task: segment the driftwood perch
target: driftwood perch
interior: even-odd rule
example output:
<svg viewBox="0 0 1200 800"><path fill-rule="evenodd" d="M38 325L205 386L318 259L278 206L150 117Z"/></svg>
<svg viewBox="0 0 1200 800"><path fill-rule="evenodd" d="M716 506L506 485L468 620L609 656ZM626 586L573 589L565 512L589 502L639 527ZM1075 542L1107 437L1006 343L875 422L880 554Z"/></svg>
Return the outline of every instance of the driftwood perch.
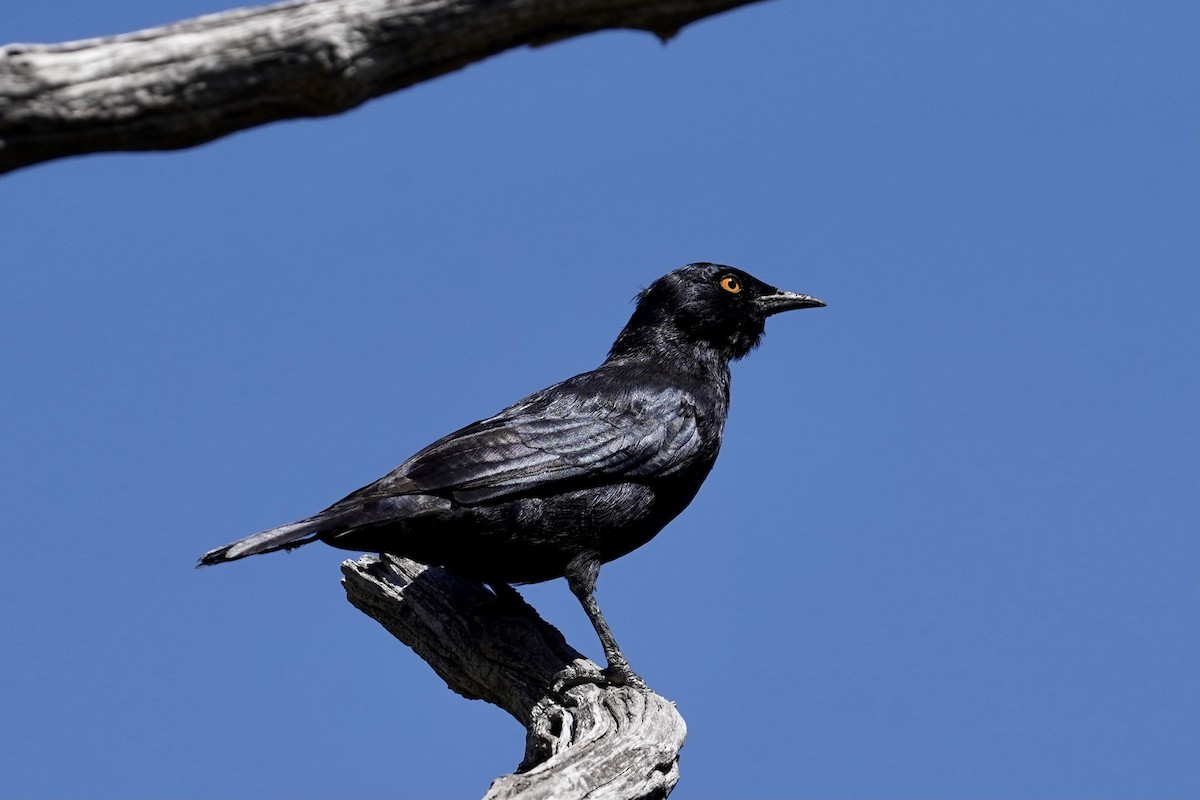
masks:
<svg viewBox="0 0 1200 800"><path fill-rule="evenodd" d="M678 781L678 755L686 734L685 724L672 703L654 693L630 687L603 685L600 668L568 645L560 632L544 620L513 591L496 594L483 586L404 558L366 556L343 563L343 584L351 603L376 620L430 664L455 692L472 699L481 699L505 709L528 729L525 756L516 773L495 779L484 800L543 798L547 800L665 798Z"/></svg>
<svg viewBox="0 0 1200 800"><path fill-rule="evenodd" d="M297 0L273 5L229 11L126 34L58 44L12 44L0 48L0 173L65 156L107 151L164 150L188 147L267 122L337 114L373 98L447 73L511 48L545 43L607 28L644 29L666 40L690 22L755 0Z"/></svg>

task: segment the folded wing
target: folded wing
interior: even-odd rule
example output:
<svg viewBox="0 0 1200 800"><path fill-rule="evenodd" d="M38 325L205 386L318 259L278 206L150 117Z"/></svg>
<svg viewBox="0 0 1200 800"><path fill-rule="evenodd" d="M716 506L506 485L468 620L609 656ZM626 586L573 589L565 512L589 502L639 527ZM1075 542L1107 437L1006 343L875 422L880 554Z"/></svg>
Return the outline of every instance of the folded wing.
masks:
<svg viewBox="0 0 1200 800"><path fill-rule="evenodd" d="M476 422L428 446L381 480L352 494L340 503L361 502L399 494L424 493L444 495L464 504L488 502L514 495L554 492L570 485L584 486L669 475L688 466L703 455L695 406L687 394L677 389L645 390L617 397L559 390L540 393L490 418Z"/></svg>

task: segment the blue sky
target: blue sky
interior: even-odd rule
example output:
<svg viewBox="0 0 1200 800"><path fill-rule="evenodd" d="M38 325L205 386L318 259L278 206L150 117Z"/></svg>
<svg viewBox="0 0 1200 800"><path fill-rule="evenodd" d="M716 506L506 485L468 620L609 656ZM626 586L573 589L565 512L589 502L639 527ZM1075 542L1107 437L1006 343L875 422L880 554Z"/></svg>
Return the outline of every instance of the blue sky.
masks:
<svg viewBox="0 0 1200 800"><path fill-rule="evenodd" d="M1200 104L1199 11L1193 2L871 2L759 4L691 26L666 47L647 34L611 32L506 54L335 118L270 125L181 153L88 156L39 166L0 178L1 500L9 549L1 567L0 795L33 798L473 797L521 760L524 731L496 708L453 696L421 661L344 601L338 565L346 553L318 546L197 572L193 560L212 545L313 512L387 471L428 441L601 360L640 287L689 260L730 262L778 286L823 297L830 307L771 319L764 346L734 368L733 405L722 458L692 507L646 547L603 569L598 597L630 661L690 724L676 798L1193 798L1200 795ZM3 15L2 41L55 41L120 32L227 7L219 2L19 3ZM562 580L526 589L526 597L578 647L598 659L600 646Z"/></svg>

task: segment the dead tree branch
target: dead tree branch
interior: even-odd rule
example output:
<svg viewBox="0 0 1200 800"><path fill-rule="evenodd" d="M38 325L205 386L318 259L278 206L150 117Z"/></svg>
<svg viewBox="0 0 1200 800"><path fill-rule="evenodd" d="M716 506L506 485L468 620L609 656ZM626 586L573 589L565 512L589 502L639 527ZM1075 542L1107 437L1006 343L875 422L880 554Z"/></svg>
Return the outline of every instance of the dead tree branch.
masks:
<svg viewBox="0 0 1200 800"><path fill-rule="evenodd" d="M525 755L517 773L494 780L485 800L666 798L678 779L678 755L687 730L674 705L654 692L600 684L600 668L569 646L561 634L513 592L498 595L483 586L403 558L366 556L343 563L344 583L350 602L373 618L430 664L455 692L472 699L481 699L503 708L528 728Z"/></svg>
<svg viewBox="0 0 1200 800"><path fill-rule="evenodd" d="M373 98L447 73L510 48L540 44L602 29L619 28L646 30L666 40L687 23L755 0L298 0L267 6L239 9L121 35L57 44L14 44L0 47L0 173L56 158L93 152L177 149L203 143L240 130L279 120L337 114Z"/></svg>

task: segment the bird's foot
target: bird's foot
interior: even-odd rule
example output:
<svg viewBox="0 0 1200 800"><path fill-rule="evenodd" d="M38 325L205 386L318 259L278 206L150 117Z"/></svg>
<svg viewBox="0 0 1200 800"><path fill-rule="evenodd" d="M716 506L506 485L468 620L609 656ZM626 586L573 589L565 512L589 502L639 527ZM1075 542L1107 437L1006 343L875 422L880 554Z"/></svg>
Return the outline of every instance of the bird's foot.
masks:
<svg viewBox="0 0 1200 800"><path fill-rule="evenodd" d="M603 676L607 683L618 686L627 686L640 690L649 691L649 687L645 680L638 675L627 663L610 664L603 671Z"/></svg>
<svg viewBox="0 0 1200 800"><path fill-rule="evenodd" d="M625 686L644 691L650 691L648 685L625 661L610 664L603 670L580 668L581 662L577 662L558 674L550 690L561 697L565 691L576 686L590 684L602 687L613 686Z"/></svg>

